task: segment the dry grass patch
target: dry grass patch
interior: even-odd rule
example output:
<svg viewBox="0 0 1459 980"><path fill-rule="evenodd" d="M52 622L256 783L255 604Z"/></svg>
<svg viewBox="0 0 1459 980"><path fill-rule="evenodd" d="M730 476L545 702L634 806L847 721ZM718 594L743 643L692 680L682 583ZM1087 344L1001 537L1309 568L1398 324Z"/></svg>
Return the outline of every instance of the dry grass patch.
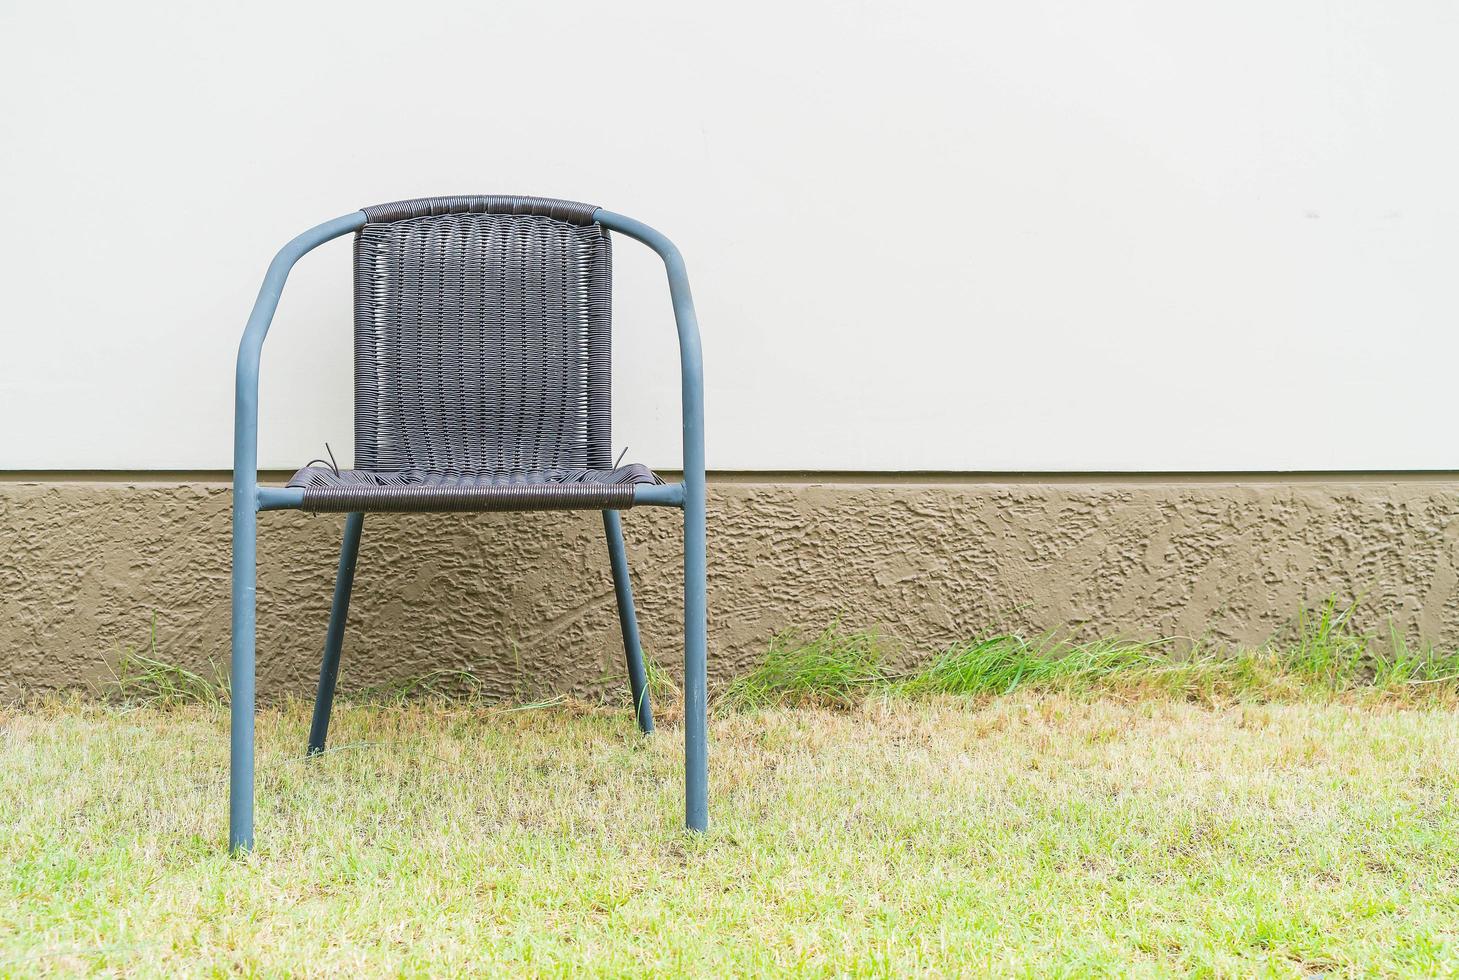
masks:
<svg viewBox="0 0 1459 980"><path fill-rule="evenodd" d="M1151 698L1132 702L1023 692L991 701L873 698L839 710L785 709L722 713L712 724L712 831L699 838L681 830L680 732L638 737L627 712L563 707L518 712L434 702L340 707L326 757L303 760L308 711L297 703L260 712L259 850L242 861L225 857L227 713L217 705L126 707L71 702L0 714L0 973L400 973L823 974L1088 973L1429 973L1459 970L1459 807L1453 755L1459 720L1444 708L1301 703L1212 707Z"/></svg>

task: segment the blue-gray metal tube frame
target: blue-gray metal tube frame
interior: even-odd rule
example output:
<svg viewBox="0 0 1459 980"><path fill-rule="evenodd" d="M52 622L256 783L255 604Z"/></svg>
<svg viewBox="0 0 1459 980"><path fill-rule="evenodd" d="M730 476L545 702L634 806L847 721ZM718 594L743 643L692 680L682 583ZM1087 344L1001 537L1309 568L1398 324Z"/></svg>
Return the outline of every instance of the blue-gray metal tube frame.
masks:
<svg viewBox="0 0 1459 980"><path fill-rule="evenodd" d="M332 709L343 643L364 521L364 513L352 512L347 515L335 587L308 742L308 755L318 755L324 752Z"/></svg>
<svg viewBox="0 0 1459 980"><path fill-rule="evenodd" d="M593 215L598 224L644 243L658 253L665 265L680 347L684 494L685 712L686 827L703 832L708 825L706 499L704 441L704 403L701 341L685 264L677 247L663 234L631 218L600 209Z"/></svg>
<svg viewBox="0 0 1459 980"><path fill-rule="evenodd" d="M229 850L238 853L254 847L254 744L256 633L256 524L259 511L301 507L303 495L297 488L259 488L257 484L258 378L263 344L291 268L304 255L321 244L361 228L367 220L363 212L353 212L310 229L283 247L269 266L240 343L236 374L234 469ZM680 485L635 488L635 504L682 507L684 514L685 562L685 697L686 827L700 831L708 829L707 711L706 526L702 355L697 321L684 262L676 247L661 233L633 219L600 209L593 216L600 224L646 244L660 255L666 268L679 341L681 366L684 478ZM327 664L349 541L347 527L324 670ZM341 642L345 616L338 616Z"/></svg>
<svg viewBox="0 0 1459 980"><path fill-rule="evenodd" d="M240 343L236 372L233 518L230 789L229 850L235 853L251 849L254 844L254 753L256 592L256 516L259 509L257 478L258 382L262 347L289 273L299 258L321 244L361 228L367 218L359 210L312 228L285 245L270 264Z"/></svg>
<svg viewBox="0 0 1459 980"><path fill-rule="evenodd" d="M619 512L615 510L604 510L602 514L606 541L608 547L631 693L638 727L643 734L652 734L654 727L645 666L633 598L629 568Z"/></svg>

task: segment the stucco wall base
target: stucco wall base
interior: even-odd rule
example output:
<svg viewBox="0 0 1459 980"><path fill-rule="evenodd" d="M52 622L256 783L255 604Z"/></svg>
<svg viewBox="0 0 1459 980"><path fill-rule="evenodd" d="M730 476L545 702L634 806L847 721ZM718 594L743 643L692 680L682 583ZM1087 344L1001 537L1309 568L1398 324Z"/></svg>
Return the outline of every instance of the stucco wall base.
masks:
<svg viewBox="0 0 1459 980"><path fill-rule="evenodd" d="M876 627L901 641L908 658L930 655L954 639L994 631L1071 627L1087 635L1195 636L1257 643L1330 594L1363 597L1369 623L1450 646L1459 640L1459 484L1433 482L1274 484L733 483L713 482L710 503L710 660L713 680L720 683L757 660L773 632L792 627L818 629L838 618L848 627ZM342 690L356 690L444 670L470 670L496 695L592 694L624 672L607 557L597 513L370 516L366 523L341 681ZM122 646L145 646L154 616L160 658L198 670L228 663L230 494L221 482L0 482L0 698L105 681ZM312 693L337 558L342 517L270 512L259 519L259 694ZM651 656L678 673L681 551L677 512L642 508L624 516L644 639Z"/></svg>

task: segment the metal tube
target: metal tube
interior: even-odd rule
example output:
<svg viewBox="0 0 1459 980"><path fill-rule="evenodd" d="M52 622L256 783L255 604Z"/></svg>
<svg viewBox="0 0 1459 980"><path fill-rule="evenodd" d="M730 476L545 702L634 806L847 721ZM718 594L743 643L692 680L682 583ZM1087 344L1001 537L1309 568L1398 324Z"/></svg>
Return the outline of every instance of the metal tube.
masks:
<svg viewBox="0 0 1459 980"><path fill-rule="evenodd" d="M256 492L258 512L289 509L301 509L303 504L304 489L300 488L290 488L259 487Z"/></svg>
<svg viewBox="0 0 1459 980"><path fill-rule="evenodd" d="M659 506L684 507L685 489L682 483L658 485L639 484L634 487L634 506Z"/></svg>
<svg viewBox="0 0 1459 980"><path fill-rule="evenodd" d="M232 607L229 848L234 854L251 849L254 843L254 758L256 563L258 377L262 346L291 268L298 259L318 245L364 226L364 212L355 212L320 225L295 238L280 250L268 268L240 343L235 382L235 426L233 504Z"/></svg>
<svg viewBox="0 0 1459 980"><path fill-rule="evenodd" d="M323 753L331 715L347 618L364 519L364 514L356 512L347 515L318 686L308 743L308 755Z"/></svg>
<svg viewBox="0 0 1459 980"><path fill-rule="evenodd" d="M651 506L684 507L685 489L682 483L660 485L641 484L634 487L634 506ZM288 487L257 487L258 511L291 510L303 509L304 488Z"/></svg>
<svg viewBox="0 0 1459 980"><path fill-rule="evenodd" d="M653 248L665 263L678 334L681 366L681 401L683 418L685 575L685 707L686 825L693 830L707 830L708 792L707 741L706 507L702 352L696 316L684 262L677 248L663 234L631 218L599 209L593 219L607 228L621 232Z"/></svg>
<svg viewBox="0 0 1459 980"><path fill-rule="evenodd" d="M639 730L645 734L652 734L654 728L645 667L637 623L625 546L619 512L605 509L602 513L609 552L621 630L624 646L631 691Z"/></svg>

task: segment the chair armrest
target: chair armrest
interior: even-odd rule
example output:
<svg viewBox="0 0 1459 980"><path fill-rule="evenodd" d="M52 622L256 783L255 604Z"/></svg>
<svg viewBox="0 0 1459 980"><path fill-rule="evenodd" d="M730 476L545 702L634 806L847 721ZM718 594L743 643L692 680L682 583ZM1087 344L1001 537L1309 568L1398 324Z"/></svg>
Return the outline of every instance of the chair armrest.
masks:
<svg viewBox="0 0 1459 980"><path fill-rule="evenodd" d="M676 246L660 232L634 219L598 208L593 219L604 227L620 232L645 244L659 254L665 264L678 335L681 369L684 480L691 507L695 499L703 501L705 473L702 351L697 320L684 261Z"/></svg>
<svg viewBox="0 0 1459 980"><path fill-rule="evenodd" d="M235 401L234 490L236 499L240 494L246 497L250 509L256 508L255 493L257 478L258 381L262 347L290 271L299 258L319 245L362 227L367 219L362 211L356 211L312 228L291 241L280 250L270 264L249 318L240 344L236 368ZM235 511L243 502L235 499Z"/></svg>

